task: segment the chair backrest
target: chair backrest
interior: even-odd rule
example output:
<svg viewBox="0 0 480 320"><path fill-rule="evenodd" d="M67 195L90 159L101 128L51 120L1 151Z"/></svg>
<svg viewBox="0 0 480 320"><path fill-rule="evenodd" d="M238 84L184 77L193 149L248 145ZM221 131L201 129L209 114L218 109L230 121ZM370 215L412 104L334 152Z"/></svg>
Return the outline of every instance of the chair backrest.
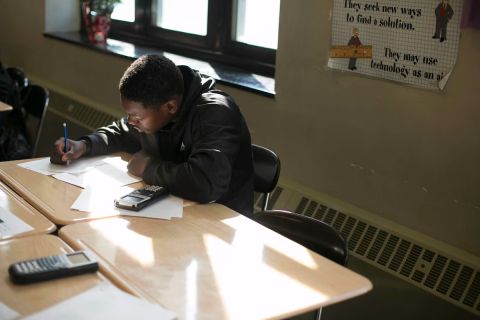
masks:
<svg viewBox="0 0 480 320"><path fill-rule="evenodd" d="M257 213L253 215L253 219L259 223L277 232L294 241L319 254L341 265L346 265L348 258L348 248L346 240L331 226L321 221L310 217L287 211L279 210L271 210Z"/></svg>
<svg viewBox="0 0 480 320"><path fill-rule="evenodd" d="M253 144L252 146L252 150L254 166L254 191L263 194L262 211L267 210L270 194L273 191L277 184L280 173L281 166L279 157L272 151L264 147Z"/></svg>
<svg viewBox="0 0 480 320"><path fill-rule="evenodd" d="M15 67L8 67L6 70L7 72L10 76L16 83L20 91L27 87L29 83L29 81L25 73L21 68Z"/></svg>
<svg viewBox="0 0 480 320"><path fill-rule="evenodd" d="M32 157L36 156L41 133L49 102L49 90L39 85L29 84L22 92L23 106L26 112L25 117L26 126L30 141L33 146Z"/></svg>

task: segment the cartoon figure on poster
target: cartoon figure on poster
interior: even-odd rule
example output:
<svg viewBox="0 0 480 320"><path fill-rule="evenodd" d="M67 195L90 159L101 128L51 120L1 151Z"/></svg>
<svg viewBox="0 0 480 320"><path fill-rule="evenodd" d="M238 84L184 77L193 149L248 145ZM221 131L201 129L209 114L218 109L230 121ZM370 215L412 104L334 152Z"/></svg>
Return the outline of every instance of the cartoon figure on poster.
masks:
<svg viewBox="0 0 480 320"><path fill-rule="evenodd" d="M330 58L348 58L348 69L352 71L358 70L356 65L357 59L372 59L372 45L363 45L359 37L359 27L352 27L352 35L348 41L347 45L335 45L331 46L330 53Z"/></svg>
<svg viewBox="0 0 480 320"><path fill-rule="evenodd" d="M362 44L359 38L359 30L357 27L353 27L352 30L352 36L349 41L348 44L348 46L353 46L357 48L362 45ZM351 57L349 60L348 69L353 71L357 69L356 66L356 60L358 60L354 57Z"/></svg>
<svg viewBox="0 0 480 320"><path fill-rule="evenodd" d="M453 9L450 5L448 0L442 0L442 2L436 7L435 12L436 20L435 33L432 38L435 39L440 39L440 43L446 40L447 29L447 25L454 13Z"/></svg>

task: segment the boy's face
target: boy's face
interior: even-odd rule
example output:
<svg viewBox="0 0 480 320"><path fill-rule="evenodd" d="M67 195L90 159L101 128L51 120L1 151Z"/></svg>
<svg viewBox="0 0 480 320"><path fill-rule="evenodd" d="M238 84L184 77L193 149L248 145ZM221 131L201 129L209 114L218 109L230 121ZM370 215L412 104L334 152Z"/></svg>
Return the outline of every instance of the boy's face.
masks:
<svg viewBox="0 0 480 320"><path fill-rule="evenodd" d="M132 125L137 131L148 134L152 134L166 126L174 116L177 110L176 104L176 100L171 100L162 105L158 109L150 108L145 108L142 103L137 102L122 98L121 101L122 106L127 115L128 123Z"/></svg>

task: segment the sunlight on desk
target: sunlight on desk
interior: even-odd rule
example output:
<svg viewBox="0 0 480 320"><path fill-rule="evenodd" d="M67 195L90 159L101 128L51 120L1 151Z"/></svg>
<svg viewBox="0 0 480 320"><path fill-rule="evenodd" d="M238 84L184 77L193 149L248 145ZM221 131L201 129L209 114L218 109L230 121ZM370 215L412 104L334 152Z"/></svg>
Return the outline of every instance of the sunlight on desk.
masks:
<svg viewBox="0 0 480 320"><path fill-rule="evenodd" d="M87 223L76 223L64 226L58 234L75 248L90 248L101 256L107 263L108 275L114 283L128 288L140 296L176 312L181 319L283 319L357 296L371 289L371 283L363 277L305 248L222 205L210 204L186 206L182 219L163 220L127 217L102 219Z"/></svg>
<svg viewBox="0 0 480 320"><path fill-rule="evenodd" d="M0 206L4 207L8 207L8 197L6 193L2 192L0 192Z"/></svg>
<svg viewBox="0 0 480 320"><path fill-rule="evenodd" d="M197 309L198 301L198 288L197 284L198 272L198 264L197 260L192 260L188 266L185 271L185 279L186 277L185 286L185 295L186 299L185 300L187 313L185 319L188 320L196 320L198 313L198 307Z"/></svg>
<svg viewBox="0 0 480 320"><path fill-rule="evenodd" d="M279 239L279 235L267 228L265 228L266 232L259 233L258 230L259 226L251 223L251 221L237 217L233 218L223 219L222 222L231 227L242 231L236 231L234 240L231 244L242 251L236 254L248 255L249 259L258 258L255 260L259 261L263 258L266 251L265 246L283 255L288 254L288 258L297 263L299 263L310 269L318 269L318 265L314 260L309 250L282 236Z"/></svg>
<svg viewBox="0 0 480 320"><path fill-rule="evenodd" d="M92 228L98 230L101 235L116 246L129 255L129 257L138 262L144 267L149 267L154 265L155 261L152 242L152 238L146 237L138 233L133 231L128 228L130 222L122 219L110 221L107 226L101 223L103 221L97 221L100 223L91 223ZM112 252L112 254L116 254L116 252Z"/></svg>
<svg viewBox="0 0 480 320"><path fill-rule="evenodd" d="M329 297L301 280L267 264L260 258L254 259L249 255L247 247L238 247L234 245L236 250L232 250L232 245L211 234L204 234L203 238L205 249L209 258L209 266L218 292L217 296L222 299L224 311L229 319L237 319L240 314L243 319L249 319L255 316L259 318L266 317L270 309L264 300L275 301L279 309L285 308L281 313L287 313L291 308L292 301L297 305L303 305L304 308L327 301ZM249 307L246 311L244 303L239 303L240 298L248 302ZM290 288L286 295L283 288ZM251 232L249 237L256 238ZM260 240L256 245L261 247ZM253 245L252 241L247 241Z"/></svg>

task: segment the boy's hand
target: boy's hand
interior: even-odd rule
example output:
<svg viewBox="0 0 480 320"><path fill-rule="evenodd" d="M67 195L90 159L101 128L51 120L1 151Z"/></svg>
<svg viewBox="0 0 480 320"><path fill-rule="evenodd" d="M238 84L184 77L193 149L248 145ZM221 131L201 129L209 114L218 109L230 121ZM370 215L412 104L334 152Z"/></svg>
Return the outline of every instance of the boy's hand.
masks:
<svg viewBox="0 0 480 320"><path fill-rule="evenodd" d="M64 138L62 137L57 140L54 145L50 158L50 162L56 164L68 164L72 160L79 158L86 153L87 149L86 143L83 141L78 141L67 139L67 152L64 152L65 148L64 147Z"/></svg>
<svg viewBox="0 0 480 320"><path fill-rule="evenodd" d="M127 166L128 172L134 175L139 177L143 177L143 174L150 160L150 159L149 155L142 151L138 151L140 152L135 153L130 160Z"/></svg>

